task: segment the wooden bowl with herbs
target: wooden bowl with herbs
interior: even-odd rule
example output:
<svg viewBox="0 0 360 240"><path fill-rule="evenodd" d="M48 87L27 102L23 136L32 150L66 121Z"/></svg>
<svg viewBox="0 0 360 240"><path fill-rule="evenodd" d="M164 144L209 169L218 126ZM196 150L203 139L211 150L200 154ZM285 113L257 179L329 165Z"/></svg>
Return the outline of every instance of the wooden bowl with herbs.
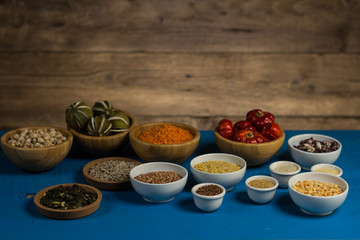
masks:
<svg viewBox="0 0 360 240"><path fill-rule="evenodd" d="M48 170L59 164L68 154L71 148L73 140L73 135L68 131L61 128L49 126L34 126L28 127L20 128L6 132L1 138L1 143L4 154L9 160L22 169L31 172L39 172Z"/></svg>
<svg viewBox="0 0 360 240"><path fill-rule="evenodd" d="M38 211L43 215L50 218L59 219L75 219L84 217L89 215L96 211L99 207L102 199L102 195L100 191L94 187L88 185L75 183L69 183L65 184L61 184L48 187L40 191L36 194L34 198L34 202Z"/></svg>
<svg viewBox="0 0 360 240"><path fill-rule="evenodd" d="M200 132L195 128L187 124L172 122L155 122L151 123L146 123L135 127L129 132L130 143L137 155L143 160L147 162L169 162L181 164L187 160L194 152L199 144L200 136Z"/></svg>
<svg viewBox="0 0 360 240"><path fill-rule="evenodd" d="M112 191L132 189L129 174L131 169L136 166L142 163L133 159L118 157L108 157L104 158L97 159L86 164L83 168L83 174L87 183L99 189Z"/></svg>

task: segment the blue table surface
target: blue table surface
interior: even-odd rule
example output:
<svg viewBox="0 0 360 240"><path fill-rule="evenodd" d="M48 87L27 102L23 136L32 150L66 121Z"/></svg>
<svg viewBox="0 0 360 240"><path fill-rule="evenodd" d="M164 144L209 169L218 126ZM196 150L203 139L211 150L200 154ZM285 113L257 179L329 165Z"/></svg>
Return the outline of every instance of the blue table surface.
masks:
<svg viewBox="0 0 360 240"><path fill-rule="evenodd" d="M74 145L68 156L61 163L51 170L40 173L31 173L23 171L9 161L1 150L0 155L1 166L0 171L0 189L1 193L0 202L1 206L0 239L106 239L112 238L119 239L263 239L288 239L292 238L303 239L360 239L359 227L360 199L360 175L358 171L360 167L359 153L360 139L360 131L353 131L334 130L330 131L286 131L286 139L280 151L267 163L258 167L248 168L242 181L237 185L233 191L226 193L222 206L216 212L206 213L198 210L194 204L190 189L195 183L190 173L186 188L170 203L156 204L146 202L133 190L111 192L102 190L103 199L98 210L89 216L80 219L70 220L57 220L48 218L40 214L35 207L32 199L27 196L35 193L48 186L64 183L86 183L82 174L82 169L85 164L97 158L85 154ZM343 150L336 164L342 168L344 172L342 177L349 183L349 194L343 205L328 216L317 217L304 214L292 201L288 193L288 189L278 189L274 199L270 203L263 205L254 204L247 196L245 184L245 179L251 176L260 174L269 175L269 164L278 160L291 160L288 150L287 141L290 137L302 133L318 133L331 136L342 142ZM200 143L196 152L182 165L189 170L190 159L202 154L219 152L212 131L201 131ZM129 146L115 155L140 160ZM0 135L5 133L1 130Z"/></svg>

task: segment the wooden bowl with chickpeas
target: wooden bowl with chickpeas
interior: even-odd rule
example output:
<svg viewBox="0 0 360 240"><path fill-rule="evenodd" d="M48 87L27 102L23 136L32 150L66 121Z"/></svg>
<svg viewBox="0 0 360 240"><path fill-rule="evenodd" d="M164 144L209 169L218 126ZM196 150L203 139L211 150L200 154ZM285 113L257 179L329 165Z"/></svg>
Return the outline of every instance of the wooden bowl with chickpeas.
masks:
<svg viewBox="0 0 360 240"><path fill-rule="evenodd" d="M22 169L31 172L39 172L48 170L54 167L62 161L68 154L71 148L73 140L73 135L68 131L59 127L45 126L35 126L31 127L25 127L9 131L1 136L1 143L4 154L9 160Z"/></svg>

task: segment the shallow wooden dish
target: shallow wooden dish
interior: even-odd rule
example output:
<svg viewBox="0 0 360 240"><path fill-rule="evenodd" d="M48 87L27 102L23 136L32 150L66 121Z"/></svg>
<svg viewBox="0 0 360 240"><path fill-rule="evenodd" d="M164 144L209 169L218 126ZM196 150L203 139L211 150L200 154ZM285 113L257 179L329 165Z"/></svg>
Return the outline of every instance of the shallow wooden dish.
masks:
<svg viewBox="0 0 360 240"><path fill-rule="evenodd" d="M1 143L4 153L8 159L16 165L24 170L34 172L39 172L48 170L54 167L62 161L66 157L70 150L72 145L73 139L73 135L68 131L64 129L56 127L50 126L34 126L28 127L20 128L6 132L1 138ZM60 131L63 135L67 137L67 140L60 144L53 146L41 148L27 148L15 147L9 144L8 145L8 141L13 134L19 133L23 130L28 129L34 130L35 129L41 129L39 128L48 129L53 128L56 130Z"/></svg>
<svg viewBox="0 0 360 240"><path fill-rule="evenodd" d="M102 195L100 191L94 187L88 185L76 183L69 183L67 184L61 184L48 187L40 191L35 195L34 200L37 209L41 214L50 218L59 219L75 219L84 217L89 215L96 211L99 207L102 199ZM95 192L98 196L97 200L93 203L89 205L82 208L69 210L64 210L54 209L46 207L41 204L40 205L40 200L43 196L43 194L51 189L52 189L61 185L64 186L73 186L71 185L76 184L85 189L88 191Z"/></svg>
<svg viewBox="0 0 360 240"><path fill-rule="evenodd" d="M216 144L220 150L225 153L230 153L242 157L246 161L248 166L256 166L261 165L265 163L271 159L280 149L285 139L285 134L282 130L281 136L277 139L273 141L269 142L256 144L242 143L234 141L229 140L221 136L215 127L214 131L215 140Z"/></svg>
<svg viewBox="0 0 360 240"><path fill-rule="evenodd" d="M122 110L117 110L124 112L129 118L131 122L131 126L127 131L120 133L108 136L100 137L89 136L78 132L73 129L69 128L69 130L74 136L74 140L77 145L84 151L90 154L98 156L104 156L109 155L117 151L123 146L129 142L129 131L136 126L136 121L134 117L130 114Z"/></svg>
<svg viewBox="0 0 360 240"><path fill-rule="evenodd" d="M175 163L180 164L186 161L193 153L196 149L199 143L200 137L200 132L195 128L189 125L181 123L171 122L155 122L153 123L147 123L137 126L131 130L129 135L130 139L130 143L132 147L138 156L145 161L150 162L162 162L162 161ZM189 130L193 134L194 138L189 141L179 144L154 144L141 141L138 137L142 132L148 129L161 124L169 124Z"/></svg>
<svg viewBox="0 0 360 240"><path fill-rule="evenodd" d="M131 162L135 162L140 164L142 163L133 159L118 157L106 157L108 158L103 158L92 161L86 164L83 168L83 174L87 183L97 188L104 190L114 191L119 190L125 190L130 189L132 188L130 180L130 177L128 181L108 181L100 180L91 176L89 173L90 168L97 164L107 161L114 160L118 160Z"/></svg>

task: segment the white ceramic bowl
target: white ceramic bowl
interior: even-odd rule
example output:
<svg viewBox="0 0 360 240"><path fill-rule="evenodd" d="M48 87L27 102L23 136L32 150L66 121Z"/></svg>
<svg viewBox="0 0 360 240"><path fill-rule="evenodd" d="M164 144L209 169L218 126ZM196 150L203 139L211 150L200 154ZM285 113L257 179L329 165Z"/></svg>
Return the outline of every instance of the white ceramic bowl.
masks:
<svg viewBox="0 0 360 240"><path fill-rule="evenodd" d="M238 156L230 154L220 153L212 153L210 154L206 154L198 156L192 159L190 163L190 169L193 176L195 180L199 183L216 183L223 186L227 191L231 191L242 179L246 171L247 166L246 161L242 158ZM202 162L212 161L211 160L215 161L217 160L226 162L230 163L234 163L240 166L242 168L237 171L229 173L209 173L197 170L194 166Z"/></svg>
<svg viewBox="0 0 360 240"><path fill-rule="evenodd" d="M288 146L291 157L299 164L300 164L303 169L308 170L315 164L324 163L332 164L337 160L342 150L342 146L340 142L334 138L325 135L317 134L302 134L291 137L288 141ZM300 150L294 147L295 146L299 145L300 141L311 138L312 136L315 140L322 141L327 140L325 141L333 142L333 141L337 142L339 148L335 151L326 153L312 153Z"/></svg>
<svg viewBox="0 0 360 240"><path fill-rule="evenodd" d="M312 172L320 172L316 170L321 169L332 169L336 171L337 171L338 174L335 175L339 177L342 176L343 172L343 170L339 167L335 165L331 164L315 164L317 165L313 165L310 170ZM330 174L332 173L327 173Z"/></svg>
<svg viewBox="0 0 360 240"><path fill-rule="evenodd" d="M207 212L212 212L218 209L222 204L224 195L225 195L226 191L224 187L218 184L212 183L202 183L194 186L191 191L193 195L195 205L200 209ZM221 188L222 192L218 195L210 196L201 195L195 192L199 189L199 188L207 185L215 185Z"/></svg>
<svg viewBox="0 0 360 240"><path fill-rule="evenodd" d="M291 178L288 183L289 187L289 193L291 198L298 207L304 212L311 215L317 215L319 216L331 214L334 210L341 206L345 200L347 196L349 188L348 183L343 179L339 177L332 175L324 173L311 172L307 172L296 175ZM315 180L328 183L334 183L338 185L342 189L343 193L334 196L326 197L310 196L296 191L291 187L301 180Z"/></svg>
<svg viewBox="0 0 360 240"><path fill-rule="evenodd" d="M247 193L250 199L255 202L259 204L265 204L270 202L273 198L275 196L276 190L279 184L277 180L274 178L269 176L261 175L256 175L258 176L253 176L246 179L245 183L247 188ZM275 185L273 187L267 188L256 188L252 186L249 185L249 182L257 179L264 179L273 182Z"/></svg>
<svg viewBox="0 0 360 240"><path fill-rule="evenodd" d="M301 169L300 165L294 162L288 161L275 161L277 162L273 162L269 167L270 172L272 177L276 179L279 183L279 187L282 188L287 188L288 186L288 180L293 176L297 174L301 171ZM292 171L288 171L286 172L277 170L278 167L288 166L292 166L296 168L296 170Z"/></svg>
<svg viewBox="0 0 360 240"><path fill-rule="evenodd" d="M163 203L168 202L174 199L177 194L182 191L186 184L188 176L188 173L186 169L180 165L172 163L164 162L152 162L139 165L133 168L130 172L130 177L131 183L135 191L140 195L147 201L157 203ZM174 182L162 184L152 184L139 181L134 178L141 174L145 174L151 172L156 172L158 171L170 171L174 172L178 174L182 177L180 180Z"/></svg>

